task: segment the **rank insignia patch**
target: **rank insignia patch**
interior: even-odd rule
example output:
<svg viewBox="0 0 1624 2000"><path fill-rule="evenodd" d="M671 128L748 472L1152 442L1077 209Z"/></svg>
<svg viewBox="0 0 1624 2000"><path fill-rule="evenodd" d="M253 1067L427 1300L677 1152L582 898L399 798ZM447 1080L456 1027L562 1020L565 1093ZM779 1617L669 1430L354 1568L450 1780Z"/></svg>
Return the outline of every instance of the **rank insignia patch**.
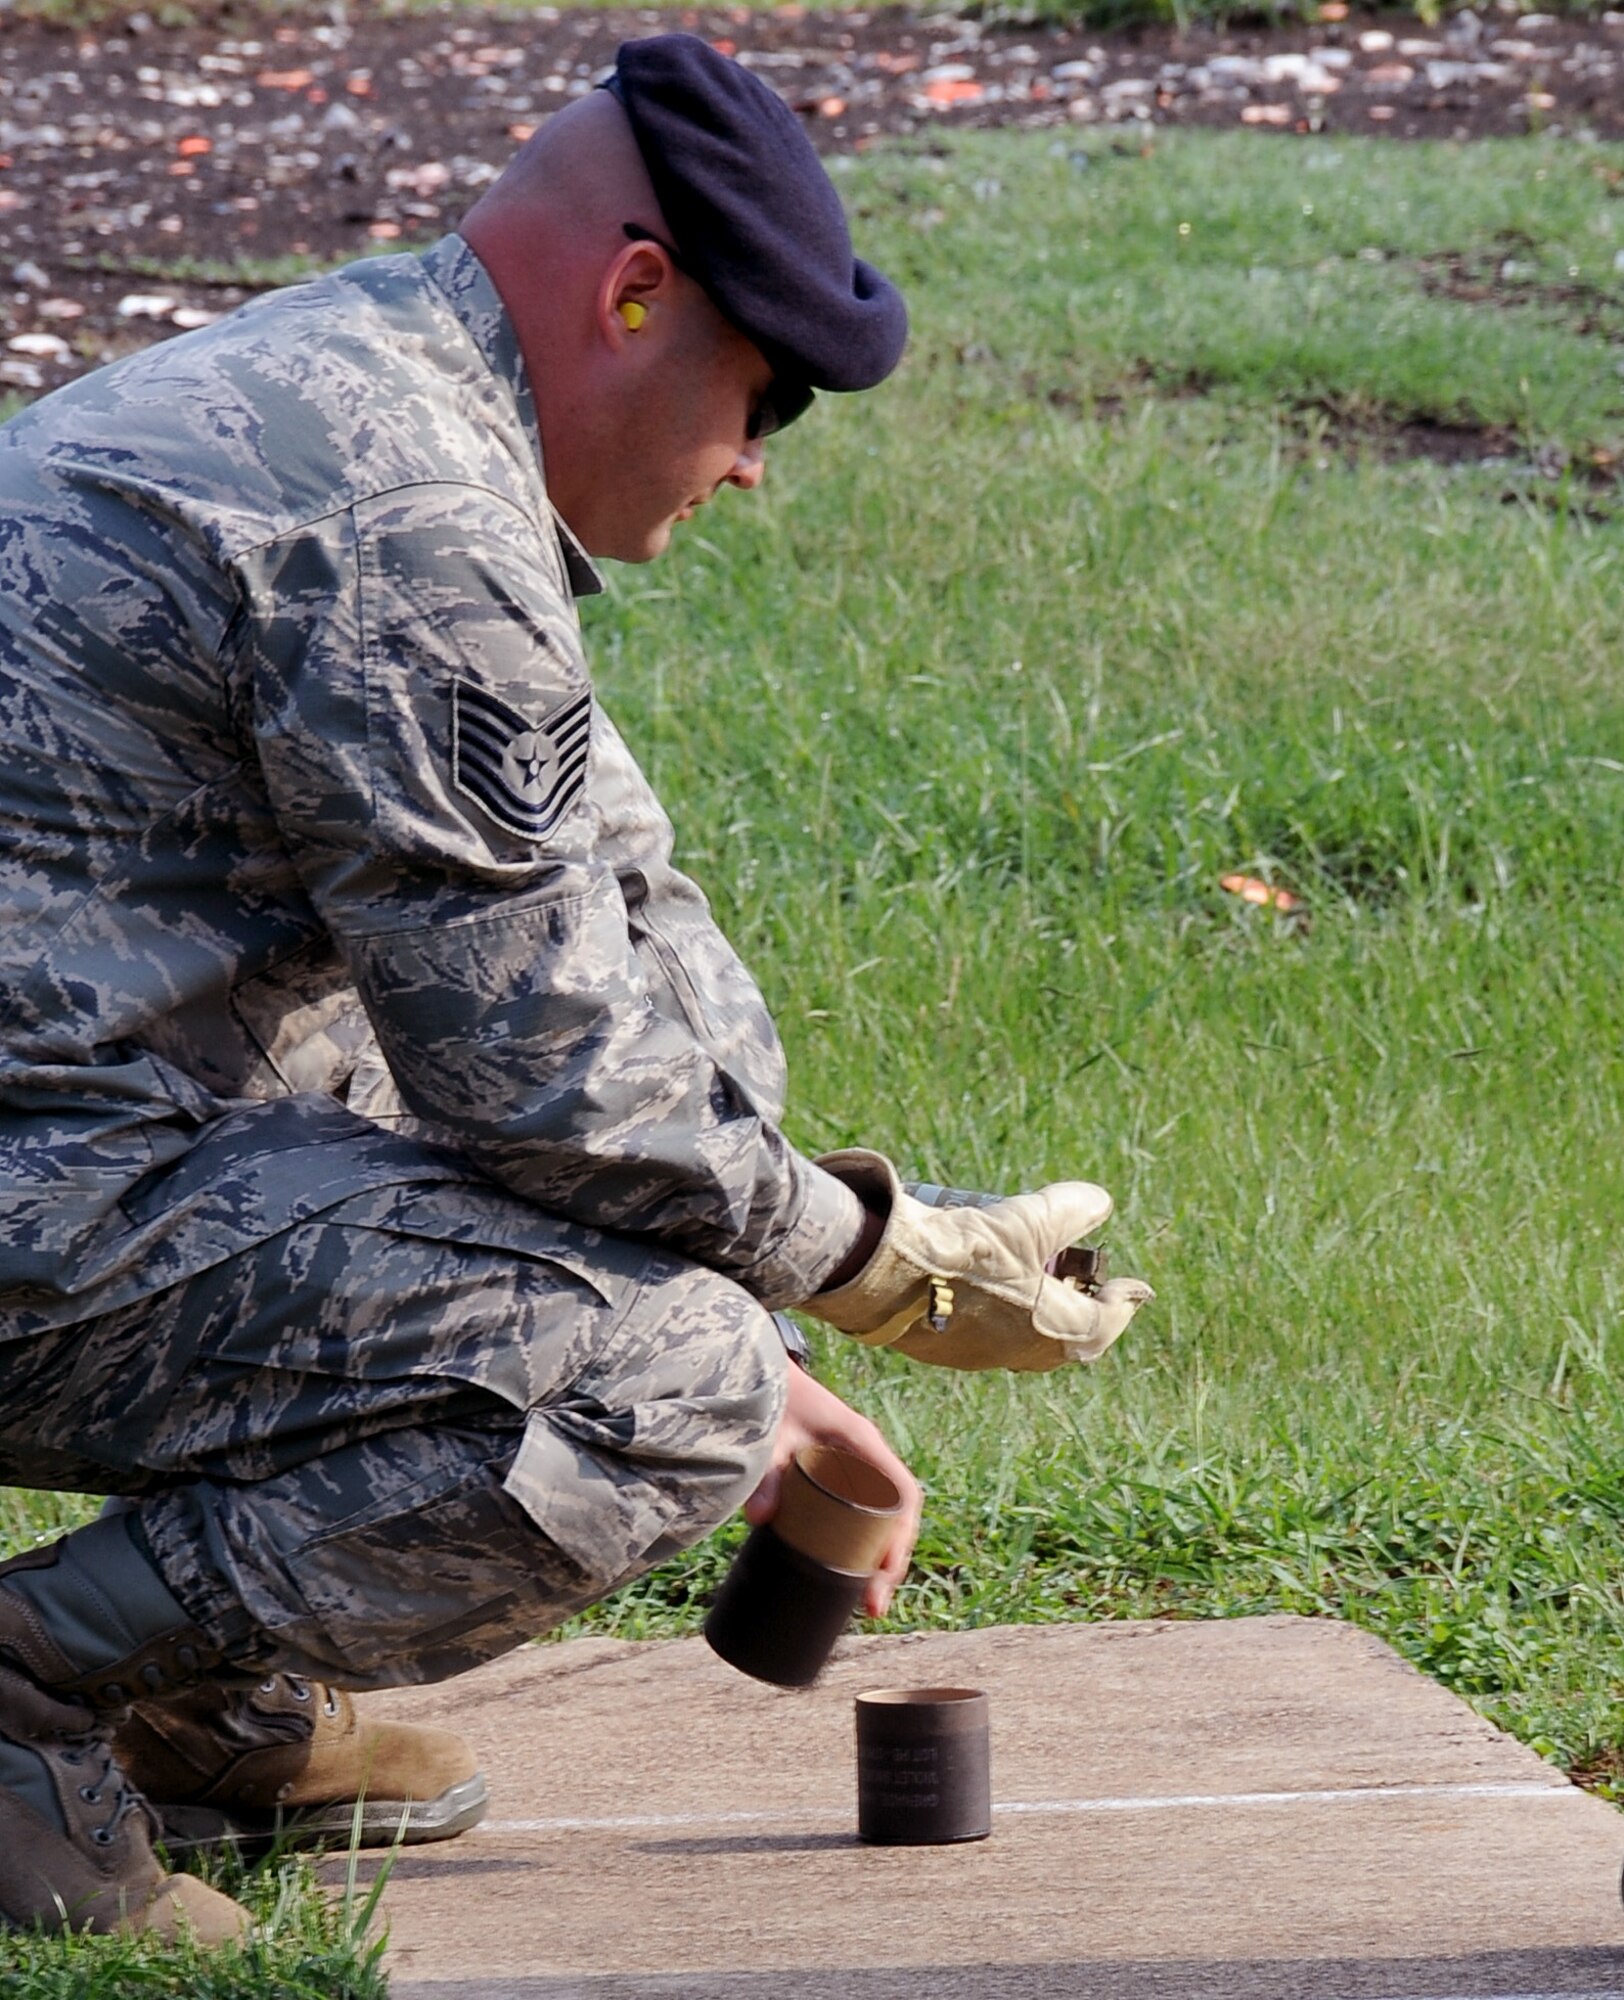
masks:
<svg viewBox="0 0 1624 2000"><path fill-rule="evenodd" d="M539 722L472 683L458 679L453 690L453 783L503 828L525 839L541 840L579 798L584 785L589 744L591 693L586 689Z"/></svg>

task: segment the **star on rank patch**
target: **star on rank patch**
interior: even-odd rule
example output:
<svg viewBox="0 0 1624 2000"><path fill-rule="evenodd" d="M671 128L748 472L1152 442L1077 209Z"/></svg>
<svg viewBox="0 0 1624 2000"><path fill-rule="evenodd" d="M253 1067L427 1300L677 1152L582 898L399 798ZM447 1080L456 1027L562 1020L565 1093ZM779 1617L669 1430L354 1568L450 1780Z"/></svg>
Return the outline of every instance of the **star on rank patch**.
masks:
<svg viewBox="0 0 1624 2000"><path fill-rule="evenodd" d="M584 690L541 720L529 716L475 684L459 679L453 689L453 779L456 786L504 829L530 841L544 838L578 799L584 787L590 732L590 690Z"/></svg>

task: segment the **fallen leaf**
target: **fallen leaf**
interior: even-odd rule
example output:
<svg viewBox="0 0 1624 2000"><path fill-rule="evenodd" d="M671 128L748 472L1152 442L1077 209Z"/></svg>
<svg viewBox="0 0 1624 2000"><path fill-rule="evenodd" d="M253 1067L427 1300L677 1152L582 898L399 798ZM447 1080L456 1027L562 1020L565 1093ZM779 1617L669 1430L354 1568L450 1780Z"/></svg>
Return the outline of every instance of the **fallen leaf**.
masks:
<svg viewBox="0 0 1624 2000"><path fill-rule="evenodd" d="M1248 125L1284 126L1290 123L1293 115L1290 107L1284 104L1269 103L1243 106L1240 115L1241 122Z"/></svg>
<svg viewBox="0 0 1624 2000"><path fill-rule="evenodd" d="M847 109L846 100L837 96L830 96L819 101L816 108L819 115L832 120L842 117Z"/></svg>
<svg viewBox="0 0 1624 2000"><path fill-rule="evenodd" d="M268 70L260 72L254 79L256 86L265 89L288 91L301 91L315 82L314 75L308 68L282 71Z"/></svg>
<svg viewBox="0 0 1624 2000"><path fill-rule="evenodd" d="M368 236L375 240L385 241L397 239L402 233L400 224L385 220L371 223L367 231Z"/></svg>
<svg viewBox="0 0 1624 2000"><path fill-rule="evenodd" d="M201 157L212 153L213 141L205 135L194 134L185 136L177 141L176 151L182 158Z"/></svg>
<svg viewBox="0 0 1624 2000"><path fill-rule="evenodd" d="M528 141L534 134L537 128L534 124L524 123L514 123L505 128L507 138L517 143L522 144Z"/></svg>
<svg viewBox="0 0 1624 2000"><path fill-rule="evenodd" d="M924 95L932 103L946 106L978 102L984 95L983 86L978 82L953 78L939 78L925 85Z"/></svg>
<svg viewBox="0 0 1624 2000"><path fill-rule="evenodd" d="M1236 873L1220 876L1220 888L1248 903L1262 907L1270 907L1282 913L1290 913L1302 908L1302 899L1287 889L1270 884L1258 878Z"/></svg>
<svg viewBox="0 0 1624 2000"><path fill-rule="evenodd" d="M50 298L40 302L35 309L39 318L56 321L69 321L82 317L86 309L82 301L66 298Z"/></svg>
<svg viewBox="0 0 1624 2000"><path fill-rule="evenodd" d="M183 330L195 330L214 323L225 316L221 313L200 308L183 307L176 310L172 315L172 324Z"/></svg>

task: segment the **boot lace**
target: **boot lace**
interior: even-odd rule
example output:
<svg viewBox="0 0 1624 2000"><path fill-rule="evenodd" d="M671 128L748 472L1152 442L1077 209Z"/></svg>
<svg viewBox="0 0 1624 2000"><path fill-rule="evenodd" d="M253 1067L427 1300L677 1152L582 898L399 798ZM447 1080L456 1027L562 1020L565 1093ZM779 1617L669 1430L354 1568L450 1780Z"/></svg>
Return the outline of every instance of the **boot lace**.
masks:
<svg viewBox="0 0 1624 2000"><path fill-rule="evenodd" d="M110 1739L92 1727L81 1734L61 1736L61 1761L82 1773L76 1787L79 1799L90 1807L108 1802L108 1817L89 1827L90 1837L98 1846L112 1846L124 1821L137 1811L152 1817L143 1795L129 1783L117 1761Z"/></svg>
<svg viewBox="0 0 1624 2000"><path fill-rule="evenodd" d="M308 1701L311 1695L311 1685L307 1678L290 1672L277 1676L271 1676L261 1683L261 1692L269 1694L275 1692L280 1684L285 1684L295 1700L302 1703Z"/></svg>
<svg viewBox="0 0 1624 2000"><path fill-rule="evenodd" d="M312 1684L308 1677L288 1672L280 1675L280 1680L286 1683L296 1701L303 1703L310 1700L316 1688L321 1690L323 1711L329 1716L336 1716L339 1712L339 1705L334 1690L324 1684ZM262 1682L260 1691L268 1694L274 1692L278 1685L278 1677L274 1676Z"/></svg>

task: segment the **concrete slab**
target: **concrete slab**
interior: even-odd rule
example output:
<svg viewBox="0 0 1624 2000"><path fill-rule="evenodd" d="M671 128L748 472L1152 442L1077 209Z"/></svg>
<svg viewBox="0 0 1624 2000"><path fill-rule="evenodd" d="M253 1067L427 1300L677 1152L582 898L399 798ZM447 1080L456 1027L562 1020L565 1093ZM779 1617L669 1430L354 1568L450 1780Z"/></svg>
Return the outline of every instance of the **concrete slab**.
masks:
<svg viewBox="0 0 1624 2000"><path fill-rule="evenodd" d="M1624 1821L1360 1631L1326 1621L1270 1619L1005 1629L847 1641L817 1689L786 1694L740 1679L695 1640L638 1645L593 1640L525 1650L447 1686L372 1697L387 1712L456 1725L472 1738L493 1780L492 1819L457 1843L402 1854L386 1894L394 2000L1020 2000L1210 1996L1215 2000L1516 2000L1624 1994L1624 1917L1617 1890ZM855 1840L851 1696L879 1684L984 1686L993 1696L995 1831L987 1843L929 1851L868 1849Z"/></svg>

